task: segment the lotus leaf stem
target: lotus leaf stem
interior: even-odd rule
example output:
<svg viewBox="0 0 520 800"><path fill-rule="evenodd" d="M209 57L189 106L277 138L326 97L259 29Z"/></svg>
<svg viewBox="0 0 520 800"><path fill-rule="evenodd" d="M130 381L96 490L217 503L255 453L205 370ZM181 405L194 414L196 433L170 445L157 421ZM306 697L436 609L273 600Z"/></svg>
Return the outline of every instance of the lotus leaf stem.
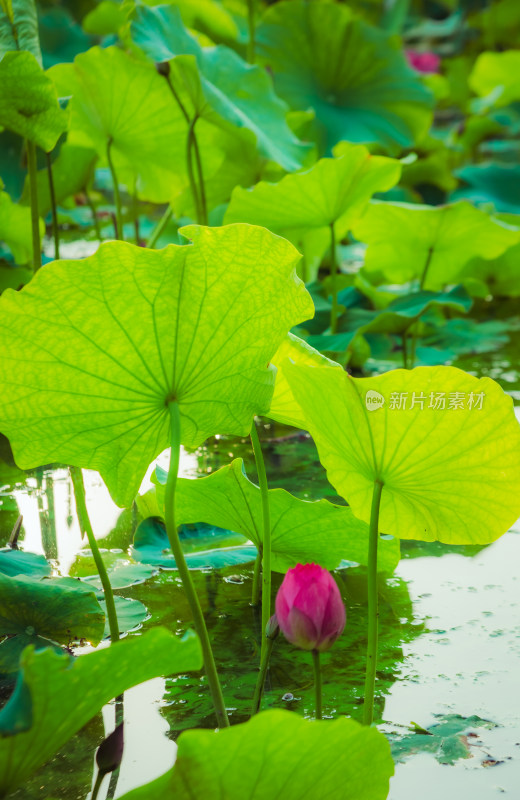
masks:
<svg viewBox="0 0 520 800"><path fill-rule="evenodd" d="M252 594L251 603L253 606L257 606L260 600L260 592L261 580L260 582L262 559L262 549L263 548L259 547L255 561L254 567L252 587Z"/></svg>
<svg viewBox="0 0 520 800"><path fill-rule="evenodd" d="M262 601L261 629L264 633L271 616L271 528L269 502L267 476L260 442L255 422L253 422L250 435L251 439L261 494L263 535L262 548ZM266 637L263 635L261 649L261 662L264 657L267 644Z"/></svg>
<svg viewBox="0 0 520 800"><path fill-rule="evenodd" d="M79 523L82 534L86 534L93 556L103 589L109 624L111 642L119 641L119 627L113 592L108 575L95 538L87 509L83 476L80 468L71 465L70 472L73 485Z"/></svg>
<svg viewBox="0 0 520 800"><path fill-rule="evenodd" d="M368 633L364 706L363 724L371 726L373 719L374 695L377 660L378 638L378 596L377 573L377 559L379 532L379 514L383 484L382 480L376 479L374 483L371 511L369 534L368 570L367 578L368 598Z"/></svg>
<svg viewBox="0 0 520 800"><path fill-rule="evenodd" d="M113 141L110 137L107 143L107 159L112 178L114 195L114 199L116 211L115 238L117 239L124 240L121 200L118 181L111 155L111 149Z"/></svg>
<svg viewBox="0 0 520 800"><path fill-rule="evenodd" d="M32 260L34 273L41 268L41 262L40 223L38 206L37 173L36 146L34 142L27 140L27 156L29 180L31 215L32 243Z"/></svg>
<svg viewBox="0 0 520 800"><path fill-rule="evenodd" d="M331 334L335 334L337 330L338 306L337 293L338 295L337 282L337 276L338 268L336 254L336 244L334 227L334 223L330 223L331 236L330 255L330 267L331 285L332 303L330 321Z"/></svg>
<svg viewBox="0 0 520 800"><path fill-rule="evenodd" d="M180 458L181 430L180 412L178 404L175 400L171 400L168 404L171 426L171 455L167 481L165 491L165 516L166 530L174 558L193 617L195 628L201 643L205 671L209 684L218 724L220 728L229 726L223 695L217 672L211 644L199 600L184 556L177 529L175 514L175 495Z"/></svg>
<svg viewBox="0 0 520 800"><path fill-rule="evenodd" d="M251 713L251 717L259 712L264 690L266 676L273 647L275 638L269 636L268 637L264 630L263 639L266 643L266 647L262 647L260 668L258 673L252 705Z"/></svg>
<svg viewBox="0 0 520 800"><path fill-rule="evenodd" d="M148 241L147 246L149 249L153 249L168 224L172 218L173 214L173 210L169 204L163 215L154 228L152 232Z"/></svg>
<svg viewBox="0 0 520 800"><path fill-rule="evenodd" d="M60 259L60 251L59 232L57 211L55 190L53 177L52 164L50 153L46 153L46 159L50 198L51 202L52 222L55 253L55 259Z"/></svg>
<svg viewBox="0 0 520 800"><path fill-rule="evenodd" d="M316 707L316 720L322 720L322 683L320 663L320 654L318 650L312 650L313 663Z"/></svg>

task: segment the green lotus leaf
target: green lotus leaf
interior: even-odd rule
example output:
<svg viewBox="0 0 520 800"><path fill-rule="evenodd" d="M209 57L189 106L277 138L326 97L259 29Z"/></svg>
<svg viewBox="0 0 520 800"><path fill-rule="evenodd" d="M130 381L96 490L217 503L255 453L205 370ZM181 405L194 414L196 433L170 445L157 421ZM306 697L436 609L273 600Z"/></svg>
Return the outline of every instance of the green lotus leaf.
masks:
<svg viewBox="0 0 520 800"><path fill-rule="evenodd" d="M119 632L123 634L141 625L148 615L148 611L145 605L136 599L117 596L114 597L119 628ZM105 614L105 625L103 634L103 638L110 639L111 635L110 626L106 610L106 603L102 595L98 595L99 603Z"/></svg>
<svg viewBox="0 0 520 800"><path fill-rule="evenodd" d="M249 65L233 51L222 45L203 48L184 26L178 9L167 5L154 8L142 6L136 8L131 28L133 39L154 62L172 61L177 56L191 56L191 59L182 59L176 75L170 77L174 85L183 84L189 86L195 113L217 125L223 124L246 128L255 134L261 154L278 163L287 170L294 170L300 167L309 147L298 141L285 121L288 106L274 94L269 77L261 67Z"/></svg>
<svg viewBox="0 0 520 800"><path fill-rule="evenodd" d="M269 411L265 415L279 422L298 428L306 429L306 418L299 404L296 400L285 374L286 358L290 358L293 363L314 366L336 366L338 370L342 368L335 362L330 360L294 334L288 333L271 360L277 369L274 391Z"/></svg>
<svg viewBox="0 0 520 800"><path fill-rule="evenodd" d="M4 0L0 5L0 60L8 51L28 51L34 56L41 68L42 60L38 32L38 20L35 0Z"/></svg>
<svg viewBox="0 0 520 800"><path fill-rule="evenodd" d="M333 486L347 500L356 516L368 523L370 516L374 481L381 481L383 485L379 523L379 530L404 539L437 540L451 544L484 544L495 540L513 524L520 514L520 426L515 417L511 398L490 378L478 379L452 367L422 367L411 370L395 370L375 378L355 379L336 369L288 364L285 369L288 381L307 418L307 426L316 443L320 459Z"/></svg>
<svg viewBox="0 0 520 800"><path fill-rule="evenodd" d="M520 240L520 230L492 218L487 214L462 201L449 205L437 207L372 201L363 216L353 227L354 236L368 244L364 268L369 273L380 273L390 282L400 283L420 278L422 287L433 291L442 289L444 285L458 282L465 264L472 258L478 255L488 259L495 258Z"/></svg>
<svg viewBox="0 0 520 800"><path fill-rule="evenodd" d="M278 183L259 182L251 189L235 188L224 218L225 223L246 222L260 225L283 236L299 246L310 230L326 228L328 239L330 226L334 225L336 239L340 241L363 211L374 193L388 190L398 182L401 172L401 165L397 160L371 155L364 146L347 145L347 149L341 157L320 159L309 171L287 175Z"/></svg>
<svg viewBox="0 0 520 800"><path fill-rule="evenodd" d="M486 52L479 54L469 78L469 85L476 94L487 99L489 103L497 107L502 107L520 99L520 52L516 50L510 50L500 53Z"/></svg>
<svg viewBox="0 0 520 800"><path fill-rule="evenodd" d="M39 578L51 575L51 568L44 555L8 548L0 550L0 572L10 577L18 575L25 575Z"/></svg>
<svg viewBox="0 0 520 800"><path fill-rule="evenodd" d="M352 720L343 718L332 721L309 721L289 711L273 710L258 714L249 721L217 732L198 730L186 731L180 735L177 761L170 771L156 780L123 796L122 800L161 800L172 797L181 800L204 797L219 800L283 797L287 800L323 800L385 800L394 769L389 746L384 736L373 728L363 727ZM240 769L232 768L240 763Z"/></svg>
<svg viewBox="0 0 520 800"><path fill-rule="evenodd" d="M37 652L48 647L61 654L65 652L62 647L51 640L39 636L35 634L20 633L3 640L0 644L0 685L12 686L16 679L19 669L21 656L25 648L29 646L33 646Z"/></svg>
<svg viewBox="0 0 520 800"><path fill-rule="evenodd" d="M426 131L431 120L432 97L408 65L396 40L356 18L350 9L343 5L327 2L314 3L292 0L277 3L267 10L256 32L256 39L259 59L273 71L275 90L292 108L306 109L310 106L315 110L317 123L325 150L329 151L340 140L362 143L378 142L392 153L409 146Z"/></svg>
<svg viewBox="0 0 520 800"><path fill-rule="evenodd" d="M0 635L24 634L41 636L66 645L75 639L86 638L96 646L102 638L105 625L105 615L95 597L94 589L76 582L76 586L71 586L66 579L64 584L59 578L51 579L40 579L22 575L13 578L0 572Z"/></svg>
<svg viewBox="0 0 520 800"><path fill-rule="evenodd" d="M485 6L481 9L468 15L466 24L479 30L479 41L484 45L485 49L494 49L499 45L503 47L508 44L513 47L517 46L520 33L520 7L515 0L498 0L491 6Z"/></svg>
<svg viewBox="0 0 520 800"><path fill-rule="evenodd" d="M328 569L335 569L344 559L366 565L368 552L368 526L355 518L349 508L335 505L325 500L310 502L299 499L282 489L268 490L271 521L272 551L272 570L284 573L298 563L316 562ZM242 459L235 459L232 463L203 478L195 480L178 479L176 495L176 519L180 524L204 522L243 534L261 549L263 540L261 492L259 488L245 476ZM382 542L379 564L380 571L393 571L399 560L399 547L396 539ZM158 505L164 507L164 486L157 485Z"/></svg>
<svg viewBox="0 0 520 800"><path fill-rule="evenodd" d="M52 173L56 203L60 204L72 195L84 189L92 179L97 155L93 150L82 147L77 147L66 142L61 146L60 151L52 166ZM48 168L37 171L38 210L41 215L45 216L52 208L49 184ZM25 182L21 202L30 205L29 182L28 177Z"/></svg>
<svg viewBox="0 0 520 800"><path fill-rule="evenodd" d="M237 12L241 13L239 7L233 7L233 14L218 0L169 0L169 5L173 5L179 10L184 25L201 32L215 42L225 42L234 43L238 39L239 31L233 15ZM153 6L157 5L155 0L142 0L144 5Z"/></svg>
<svg viewBox="0 0 520 800"><path fill-rule="evenodd" d="M477 165L468 165L456 171L456 176L469 185L469 189L465 187L460 188L454 193L455 197L466 197L475 202L492 203L497 211L514 214L520 214L520 166L513 164L503 164L492 162L487 162Z"/></svg>
<svg viewBox="0 0 520 800"><path fill-rule="evenodd" d="M184 190L189 183L186 166L186 147L188 126L163 77L158 74L152 65L136 59L116 47L102 49L95 47L77 56L73 64L59 64L48 71L61 95L73 95L70 102L71 124L67 142L79 147L94 148L102 162L106 164L107 144L111 141L111 157L119 181L138 191L140 197L155 202L167 202ZM199 120L196 129L205 177L213 175L220 166L223 157L218 145L222 138L227 142L228 136L203 120Z"/></svg>
<svg viewBox="0 0 520 800"><path fill-rule="evenodd" d="M31 216L30 208L14 203L6 192L0 192L0 241L5 242L11 251L16 263L25 264L31 261L32 257ZM45 230L43 220L39 221L41 236Z"/></svg>
<svg viewBox="0 0 520 800"><path fill-rule="evenodd" d="M479 258L475 258L467 264L460 280L475 280L482 281L486 286L486 294L490 293L496 297L520 297L520 243L510 248L495 260L489 261Z"/></svg>
<svg viewBox="0 0 520 800"><path fill-rule="evenodd" d="M116 35L121 27L127 22L129 7L124 8L121 3L110 0L100 0L102 1L86 14L82 21L82 27L85 32L92 35L101 36Z"/></svg>
<svg viewBox="0 0 520 800"><path fill-rule="evenodd" d="M429 348L448 349L452 351L452 356L447 356L450 358L457 354L476 353L483 353L501 349L509 340L507 323L500 320L488 320L481 322L470 319L450 319L441 327L435 326L435 329L422 340L422 344Z"/></svg>
<svg viewBox="0 0 520 800"><path fill-rule="evenodd" d="M159 628L145 633L141 636L124 640L103 649L71 660L67 654L59 655L48 649L36 653L33 648L26 648L22 657L21 670L14 693L0 713L0 792L6 794L25 782L32 773L52 756L108 702L131 687L155 677L201 669L202 660L199 642L194 634L187 634L182 640Z"/></svg>
<svg viewBox="0 0 520 800"><path fill-rule="evenodd" d="M26 51L6 52L0 61L0 128L4 127L30 140L47 152L53 149L58 139L67 127L68 114L60 108L55 87L47 74L43 72L34 55Z"/></svg>
<svg viewBox="0 0 520 800"><path fill-rule="evenodd" d="M276 373L268 364L289 328L313 314L312 300L293 270L299 255L291 244L261 228L241 224L219 228L186 227L180 230L194 242L191 246L171 245L160 251L147 250L122 242L103 243L94 255L82 260L54 262L38 272L30 284L17 293L8 290L2 297L0 341L3 355L0 368L3 390L0 405L0 429L10 440L18 466L25 467L58 462L99 470L117 504L131 504L149 464L170 442L169 400L179 401L183 444L194 448L216 433L244 436L250 431L253 415L268 411Z"/></svg>

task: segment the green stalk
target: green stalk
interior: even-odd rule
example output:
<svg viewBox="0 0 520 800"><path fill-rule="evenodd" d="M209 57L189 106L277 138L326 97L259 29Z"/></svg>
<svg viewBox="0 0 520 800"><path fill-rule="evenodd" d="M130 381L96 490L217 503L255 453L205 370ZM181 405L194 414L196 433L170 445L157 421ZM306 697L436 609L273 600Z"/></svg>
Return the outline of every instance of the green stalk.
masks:
<svg viewBox="0 0 520 800"><path fill-rule="evenodd" d="M261 627L262 632L266 631L267 624L271 616L271 527L267 478L264 460L255 422L253 422L250 435L252 443L257 473L261 492L263 532L262 557L262 604ZM261 651L261 662L264 658L267 645L265 636L263 637Z"/></svg>
<svg viewBox="0 0 520 800"><path fill-rule="evenodd" d="M102 773L98 770L95 784L92 793L91 800L97 800L98 794L102 783L106 773Z"/></svg>
<svg viewBox="0 0 520 800"><path fill-rule="evenodd" d="M32 236L33 262L33 269L36 273L41 267L41 251L38 204L36 147L34 142L27 140L27 155L30 193L31 219Z"/></svg>
<svg viewBox="0 0 520 800"><path fill-rule="evenodd" d="M122 219L122 211L119 187L117 177L111 156L111 148L113 140L109 137L107 144L107 159L113 183L114 199L116 210L115 238L117 239L124 240L123 224Z"/></svg>
<svg viewBox="0 0 520 800"><path fill-rule="evenodd" d="M368 631L367 654L363 724L371 726L373 719L374 696L378 641L378 598L377 575L377 556L379 533L379 514L383 482L377 479L374 483L371 511L369 535L368 574Z"/></svg>
<svg viewBox="0 0 520 800"><path fill-rule="evenodd" d="M320 664L320 653L316 650L312 651L314 675L316 705L316 720L322 720L322 684Z"/></svg>
<svg viewBox="0 0 520 800"><path fill-rule="evenodd" d="M431 246L429 247L425 263L420 281L420 288L421 292L423 290L427 275L430 265L435 247Z"/></svg>
<svg viewBox="0 0 520 800"><path fill-rule="evenodd" d="M55 250L55 259L60 259L59 244L59 233L57 211L55 191L50 153L46 153L47 170L48 175L49 188L51 203L53 234Z"/></svg>
<svg viewBox="0 0 520 800"><path fill-rule="evenodd" d="M166 210L161 218L153 230L148 241L147 246L148 248L153 249L166 227L170 221L173 215L173 210L169 204Z"/></svg>
<svg viewBox="0 0 520 800"><path fill-rule="evenodd" d="M167 533L172 551L183 586L193 617L195 628L201 643L204 665L217 717L218 727L228 727L229 723L219 680L209 637L201 607L185 559L178 534L175 518L175 493L179 467L181 436L180 414L178 404L175 400L171 400L168 405L170 414L171 426L171 456L165 492L165 520Z"/></svg>
<svg viewBox="0 0 520 800"><path fill-rule="evenodd" d="M208 225L208 220L207 203L204 182L202 163L197 139L194 128L198 117L195 117L193 123L193 127L189 126L192 131L193 147L197 169L199 188L199 192L201 212L201 224Z"/></svg>
<svg viewBox="0 0 520 800"><path fill-rule="evenodd" d="M192 150L195 151L195 144L196 140L195 131L195 127L198 117L194 116L189 125L186 146L186 161L189 181L195 207L196 219L199 224L207 224L204 222L205 212L204 208L205 202L202 198L202 192L203 188L199 179L199 188L197 188L197 184L194 173L193 164ZM201 192L199 195L199 189Z"/></svg>
<svg viewBox="0 0 520 800"><path fill-rule="evenodd" d="M115 642L119 640L119 628L113 593L109 578L94 535L87 509L84 484L82 472L80 468L74 466L70 466L70 473L73 485L79 523L81 532L86 534L93 556L103 589L109 623L111 641Z"/></svg>
<svg viewBox="0 0 520 800"><path fill-rule="evenodd" d="M255 561L254 568L252 588L252 594L251 603L253 606L257 606L259 602L260 598L260 580L262 560L262 548L259 548L257 554Z"/></svg>
<svg viewBox="0 0 520 800"><path fill-rule="evenodd" d="M98 240L102 242L102 234L101 229L94 204L92 198L89 193L86 186L85 186L83 190L89 207L91 211L94 226Z"/></svg>
<svg viewBox="0 0 520 800"><path fill-rule="evenodd" d="M255 64L255 0L247 0L248 10L248 25L249 37L247 47L247 60L249 64Z"/></svg>
<svg viewBox="0 0 520 800"><path fill-rule="evenodd" d="M261 661L252 704L251 717L259 712L262 699L267 671L275 639L267 637L264 633L264 639L266 643L265 647L262 645Z"/></svg>
<svg viewBox="0 0 520 800"><path fill-rule="evenodd" d="M330 322L331 333L335 335L337 328L338 309L337 292L337 276L338 268L336 256L336 245L334 228L334 224L330 223L331 237L330 257L331 261L330 268L332 299L332 304Z"/></svg>
<svg viewBox="0 0 520 800"><path fill-rule="evenodd" d="M402 334L402 341L403 361L403 365L404 369L408 369L408 365L407 342L407 330L405 330Z"/></svg>

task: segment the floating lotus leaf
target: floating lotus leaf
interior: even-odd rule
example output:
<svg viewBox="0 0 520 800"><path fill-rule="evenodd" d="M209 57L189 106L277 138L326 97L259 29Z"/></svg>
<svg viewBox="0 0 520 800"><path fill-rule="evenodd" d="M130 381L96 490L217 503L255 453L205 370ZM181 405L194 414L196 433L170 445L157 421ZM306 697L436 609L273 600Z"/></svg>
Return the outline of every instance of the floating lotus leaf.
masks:
<svg viewBox="0 0 520 800"><path fill-rule="evenodd" d="M349 503L355 515L366 522L370 520L373 487L376 480L383 481L379 530L401 538L442 541L451 544L479 544L492 542L506 531L520 515L520 426L515 417L511 398L490 378L478 379L452 367L422 367L411 370L395 370L375 378L355 379L336 368L299 366L288 363L285 369L288 381L307 418L307 426L316 443L321 461L333 486Z"/></svg>
<svg viewBox="0 0 520 800"><path fill-rule="evenodd" d="M47 152L52 150L61 134L66 130L68 114L59 107L57 93L52 81L43 71L32 53L25 51L6 52L0 61L0 127L4 127L33 142Z"/></svg>
<svg viewBox="0 0 520 800"><path fill-rule="evenodd" d="M328 151L340 140L362 143L377 142L392 152L411 146L415 139L426 131L431 119L432 97L408 65L397 41L355 17L352 11L344 5L327 2L314 3L292 0L276 3L267 10L256 32L256 38L259 60L273 72L276 91L292 108L306 110L309 106L314 109L324 149Z"/></svg>
<svg viewBox="0 0 520 800"><path fill-rule="evenodd" d="M54 262L42 269L22 292L7 291L0 299L0 329L2 397L0 403L0 430L9 438L18 464L23 468L56 462L99 470L117 504L131 504L149 464L170 442L169 400L179 401L183 444L193 448L215 433L247 436L254 415L269 411L276 370L268 364L289 329L313 314L312 300L293 271L299 255L291 244L261 228L237 224L221 228L183 227L183 235L194 240L191 246L171 245L161 251L146 250L123 242L104 243L94 255L82 260Z"/></svg>
<svg viewBox="0 0 520 800"><path fill-rule="evenodd" d="M248 65L233 51L222 45L203 48L184 26L178 9L172 6L161 6L154 9L141 6L136 9L131 28L133 39L154 62L170 61L178 56L190 56L170 65L176 70L170 76L173 86L187 86L194 108L190 117L195 113L216 125L243 127L253 132L262 155L280 164L287 170L299 169L309 148L297 140L285 121L288 106L274 94L269 77L261 67Z"/></svg>
<svg viewBox="0 0 520 800"><path fill-rule="evenodd" d="M461 273L466 263L477 255L488 259L495 258L520 240L520 230L492 218L488 215L463 201L449 205L437 207L385 202L371 201L364 216L352 227L355 237L368 244L364 267L367 272L380 273L390 282L401 283L421 278L422 289L441 290L445 285L459 282Z"/></svg>
<svg viewBox="0 0 520 800"><path fill-rule="evenodd" d="M203 797L213 800L250 800L283 796L287 800L323 800L385 800L394 768L387 740L375 728L363 727L352 720L343 718L332 721L308 721L289 711L273 710L258 714L245 724L236 725L218 732L198 730L181 733L176 763L170 771L156 780L123 796L122 800L161 800L171 797L181 800ZM240 769L232 768L239 763Z"/></svg>

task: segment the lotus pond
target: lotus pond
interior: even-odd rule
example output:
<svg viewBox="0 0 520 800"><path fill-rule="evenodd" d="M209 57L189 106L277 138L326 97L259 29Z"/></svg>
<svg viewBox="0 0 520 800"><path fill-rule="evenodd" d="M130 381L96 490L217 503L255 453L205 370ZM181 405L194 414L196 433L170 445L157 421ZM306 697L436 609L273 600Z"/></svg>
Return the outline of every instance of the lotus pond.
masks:
<svg viewBox="0 0 520 800"><path fill-rule="evenodd" d="M520 5L509 0L279 0L214 0L45 2L0 0L0 797L57 800L200 800L391 800L516 797L520 783L520 722L516 700L520 644L517 577L520 554L520 218L518 135L520 128Z"/></svg>

